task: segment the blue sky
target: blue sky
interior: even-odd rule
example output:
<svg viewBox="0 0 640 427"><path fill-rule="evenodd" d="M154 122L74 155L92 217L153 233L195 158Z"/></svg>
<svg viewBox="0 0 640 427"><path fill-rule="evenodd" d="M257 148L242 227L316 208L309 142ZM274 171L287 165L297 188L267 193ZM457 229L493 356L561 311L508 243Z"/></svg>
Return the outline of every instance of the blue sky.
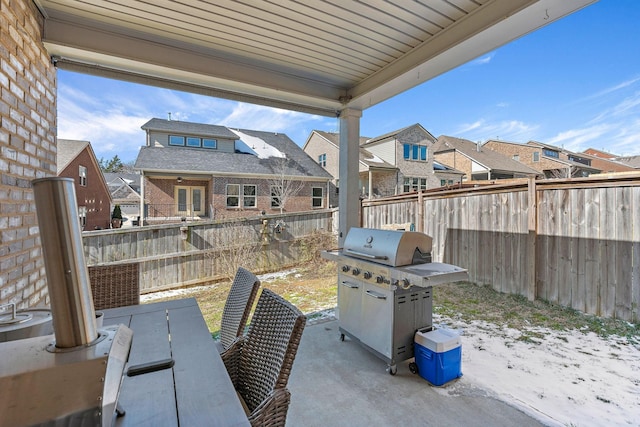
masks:
<svg viewBox="0 0 640 427"><path fill-rule="evenodd" d="M435 136L446 135L482 142L494 138L523 143L532 140L559 146L578 152L591 147L622 155L640 155L640 12L640 0L601 0L595 4L474 60L402 94L364 111L361 121L361 134L372 138L418 122ZM125 162L134 161L140 148L145 142L145 134L139 127L153 117L164 118L171 112L172 119L283 133L302 146L312 130L337 131L337 119L293 112L101 78L59 70L58 75L58 138L90 140L98 158L110 159L116 154Z"/></svg>

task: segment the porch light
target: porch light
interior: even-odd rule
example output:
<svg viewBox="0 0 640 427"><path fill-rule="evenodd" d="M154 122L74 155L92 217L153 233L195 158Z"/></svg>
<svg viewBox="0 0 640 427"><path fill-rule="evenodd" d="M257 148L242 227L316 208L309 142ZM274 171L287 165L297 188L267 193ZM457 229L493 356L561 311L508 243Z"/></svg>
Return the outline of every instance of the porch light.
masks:
<svg viewBox="0 0 640 427"><path fill-rule="evenodd" d="M180 176L178 177L177 178L177 183L181 183L182 181L182 177Z"/></svg>

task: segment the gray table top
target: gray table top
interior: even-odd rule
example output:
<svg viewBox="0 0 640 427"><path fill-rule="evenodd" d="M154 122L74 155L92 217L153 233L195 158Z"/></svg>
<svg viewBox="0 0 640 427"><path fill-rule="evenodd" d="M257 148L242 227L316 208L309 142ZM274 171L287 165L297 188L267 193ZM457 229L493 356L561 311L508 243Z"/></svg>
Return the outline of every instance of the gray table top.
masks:
<svg viewBox="0 0 640 427"><path fill-rule="evenodd" d="M173 367L133 376L125 374L118 402L127 414L117 419L116 426L247 426L249 423L195 299L185 299L104 310L104 325L124 324L134 331L133 342L129 357L129 366L173 358Z"/></svg>

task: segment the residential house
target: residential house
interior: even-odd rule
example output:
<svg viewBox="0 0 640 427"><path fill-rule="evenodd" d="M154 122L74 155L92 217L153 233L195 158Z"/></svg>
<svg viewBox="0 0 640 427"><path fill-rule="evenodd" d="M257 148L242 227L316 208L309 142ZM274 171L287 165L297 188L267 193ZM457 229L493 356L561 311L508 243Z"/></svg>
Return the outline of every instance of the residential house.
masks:
<svg viewBox="0 0 640 427"><path fill-rule="evenodd" d="M542 143L535 141L530 141L526 144L532 146L541 148L543 156L547 159L555 161L557 167L546 168L542 171L547 178L560 178L585 177L594 174L599 174L601 170L592 166L591 162L592 158L587 155L572 152L568 150L551 145Z"/></svg>
<svg viewBox="0 0 640 427"><path fill-rule="evenodd" d="M388 163L369 152L363 148L359 148L359 180L360 196L367 197L371 194L375 198L394 194L397 169L394 165ZM337 206L338 202L339 180L339 134L315 130L309 136L303 147L304 151L321 165L329 173L334 177L332 181L334 190L330 195L330 202L332 206ZM365 143L369 138L360 136L360 144Z"/></svg>
<svg viewBox="0 0 640 427"><path fill-rule="evenodd" d="M295 212L327 208L327 189L331 176L285 134L242 129L232 129L220 126L154 118L141 127L146 133L146 146L141 148L134 166L142 175L141 187L145 205L144 220L148 222L190 219L245 217L266 213Z"/></svg>
<svg viewBox="0 0 640 427"><path fill-rule="evenodd" d="M623 156L617 157L616 156L615 161L633 168L636 170L640 169L640 155L635 155L633 156Z"/></svg>
<svg viewBox="0 0 640 427"><path fill-rule="evenodd" d="M111 194L113 204L120 206L124 221L123 227L134 225L138 225L140 210L140 175L133 173L103 173L107 185Z"/></svg>
<svg viewBox="0 0 640 427"><path fill-rule="evenodd" d="M464 172L466 176L465 180L475 181L535 177L539 175L538 171L510 157L489 149L485 146L465 139L442 135L438 139L434 149L435 159L440 163Z"/></svg>
<svg viewBox="0 0 640 427"><path fill-rule="evenodd" d="M600 150L593 148L589 148L583 151L584 154L588 154L597 157L612 160L619 156L616 155L602 150Z"/></svg>
<svg viewBox="0 0 640 427"><path fill-rule="evenodd" d="M550 145L532 141L525 144L498 140L489 140L482 146L502 154L522 163L544 175L544 177L549 178L576 177L587 176L593 173L599 173L600 169L591 166L591 161L592 157L575 153Z"/></svg>
<svg viewBox="0 0 640 427"><path fill-rule="evenodd" d="M79 220L83 230L90 230L110 228L111 212L111 196L89 141L57 139L57 176L70 178L74 179Z"/></svg>
<svg viewBox="0 0 640 427"><path fill-rule="evenodd" d="M360 196L369 198L384 197L409 192L456 184L461 182L464 173L433 161L431 148L436 139L419 124L415 124L374 138L360 137L359 168L359 180ZM313 130L303 148L307 153L318 160L335 178L336 186L339 180L338 160L339 148L339 134Z"/></svg>

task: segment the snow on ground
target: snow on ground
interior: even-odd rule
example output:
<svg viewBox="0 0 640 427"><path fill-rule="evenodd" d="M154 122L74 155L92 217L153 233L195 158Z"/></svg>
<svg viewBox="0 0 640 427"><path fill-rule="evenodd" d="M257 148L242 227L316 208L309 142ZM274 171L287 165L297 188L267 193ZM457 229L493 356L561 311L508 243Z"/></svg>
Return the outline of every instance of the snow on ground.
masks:
<svg viewBox="0 0 640 427"><path fill-rule="evenodd" d="M640 346L631 344L624 338L617 337L601 338L591 332L586 334L579 331L555 331L539 328L532 328L522 331L478 321L469 323L455 322L434 315L434 323L451 322L446 327L458 330L462 336L462 378L439 391L443 393L457 395L470 385L487 391L497 398L517 407L548 425L555 426L640 426Z"/></svg>

